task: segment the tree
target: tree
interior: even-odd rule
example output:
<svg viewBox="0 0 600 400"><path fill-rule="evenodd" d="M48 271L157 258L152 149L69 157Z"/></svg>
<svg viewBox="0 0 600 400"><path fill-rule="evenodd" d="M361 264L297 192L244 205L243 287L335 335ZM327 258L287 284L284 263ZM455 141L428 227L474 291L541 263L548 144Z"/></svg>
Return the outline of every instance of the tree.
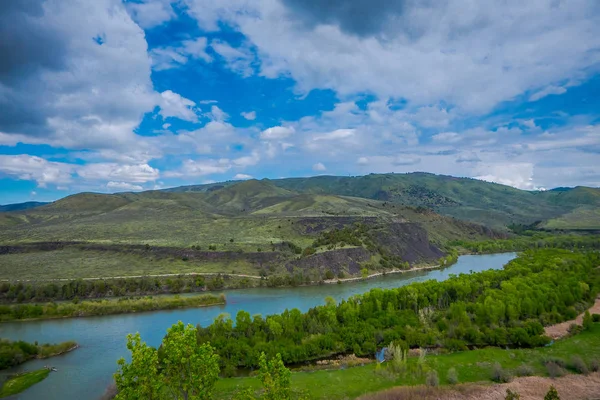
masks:
<svg viewBox="0 0 600 400"><path fill-rule="evenodd" d="M117 399L130 400L158 399L161 387L161 382L157 379L158 373L158 355L156 349L148 346L142 341L139 333L127 335L127 347L132 356L132 361L128 364L123 357L117 361L121 369L114 376L118 391Z"/></svg>
<svg viewBox="0 0 600 400"><path fill-rule="evenodd" d="M167 387L175 399L208 399L212 397L212 392L219 375L219 356L215 354L214 350L207 342L201 345L197 344L196 328L191 324L185 325L180 321L168 330L159 352L160 360L162 367L161 374Z"/></svg>
<svg viewBox="0 0 600 400"><path fill-rule="evenodd" d="M593 322L592 316L590 314L589 310L586 310L584 315L582 325L584 330L589 330L592 328Z"/></svg>
<svg viewBox="0 0 600 400"><path fill-rule="evenodd" d="M552 385L547 393L544 398L544 400L560 400L560 398L557 391L553 385Z"/></svg>
<svg viewBox="0 0 600 400"><path fill-rule="evenodd" d="M118 372L114 375L118 391L116 398L124 400L161 399L167 398L176 399L191 399L202 400L211 398L213 389L219 375L219 358L208 342L201 345L197 344L197 329L190 324L186 326L180 321L169 329L159 350L153 348L142 342L139 333L127 336L128 342L127 346L131 353L131 363L127 363L123 358L118 361L120 368Z"/></svg>
<svg viewBox="0 0 600 400"><path fill-rule="evenodd" d="M506 392L505 400L518 400L520 399L520 395L518 392L507 389Z"/></svg>
<svg viewBox="0 0 600 400"><path fill-rule="evenodd" d="M284 364L279 353L272 359L268 361L264 352L261 354L259 363L260 367L259 376L264 388L264 393L262 398L266 400L287 400L291 398L291 374Z"/></svg>

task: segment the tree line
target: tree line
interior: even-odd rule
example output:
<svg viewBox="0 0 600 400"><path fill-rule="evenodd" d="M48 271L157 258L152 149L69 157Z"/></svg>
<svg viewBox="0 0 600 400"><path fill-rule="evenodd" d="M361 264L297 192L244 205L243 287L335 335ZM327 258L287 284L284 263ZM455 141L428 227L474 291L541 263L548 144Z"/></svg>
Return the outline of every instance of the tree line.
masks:
<svg viewBox="0 0 600 400"><path fill-rule="evenodd" d="M586 308L600 290L600 254L592 252L576 252L559 249L528 250L509 263L504 269L454 276L444 282L428 281L388 290L375 289L336 304L332 298L328 298L325 305L311 308L306 314L294 309L265 317L240 311L233 320L226 314L219 316L210 326L197 328L198 343L211 343L217 350L224 375L233 375L237 368L258 368L261 352L272 358L279 353L286 364L303 362L333 355L353 353L360 356L372 356L379 349L392 342L402 344L408 347L440 348L451 351L483 346L535 347L547 344L549 340L544 334L543 326L574 318Z"/></svg>
<svg viewBox="0 0 600 400"><path fill-rule="evenodd" d="M34 358L45 358L57 355L71 350L77 346L77 343L73 341L64 342L59 344L45 344L39 345L37 342L32 344L24 341L12 341L4 339L0 339L0 370L10 368L16 366Z"/></svg>

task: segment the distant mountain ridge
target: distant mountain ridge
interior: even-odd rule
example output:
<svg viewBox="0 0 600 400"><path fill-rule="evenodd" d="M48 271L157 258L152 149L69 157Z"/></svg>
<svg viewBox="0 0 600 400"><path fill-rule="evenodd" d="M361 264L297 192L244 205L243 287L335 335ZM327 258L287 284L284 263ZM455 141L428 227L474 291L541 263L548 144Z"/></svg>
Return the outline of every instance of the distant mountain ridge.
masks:
<svg viewBox="0 0 600 400"><path fill-rule="evenodd" d="M17 203L4 205L0 205L0 212L20 211L38 207L48 204L50 203L46 202L42 202L28 201L30 202Z"/></svg>
<svg viewBox="0 0 600 400"><path fill-rule="evenodd" d="M340 195L390 202L404 205L429 208L441 214L498 228L513 224L529 224L540 221L538 227L549 229L560 229L593 230L600 229L600 189L579 186L572 188L562 187L546 191L526 191L504 185L468 178L462 178L418 172L405 174L374 174L353 177L327 176L265 180L278 187L300 193ZM206 192L236 184L235 180L204 185L195 185L164 189L168 192Z"/></svg>

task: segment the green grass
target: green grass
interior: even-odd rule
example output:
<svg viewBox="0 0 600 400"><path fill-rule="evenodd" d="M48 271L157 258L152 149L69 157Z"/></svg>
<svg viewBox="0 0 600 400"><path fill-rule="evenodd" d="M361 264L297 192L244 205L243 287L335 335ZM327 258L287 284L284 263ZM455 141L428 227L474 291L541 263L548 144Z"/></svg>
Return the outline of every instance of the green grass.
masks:
<svg viewBox="0 0 600 400"><path fill-rule="evenodd" d="M0 389L0 398L6 397L20 393L37 383L41 382L43 380L49 375L50 371L47 369L41 369L36 371L28 372L24 373L18 376L10 378L4 382L3 386Z"/></svg>
<svg viewBox="0 0 600 400"><path fill-rule="evenodd" d="M124 276L134 276L155 274L194 273L231 273L253 275L258 275L259 269L244 260L226 261L198 261L192 260L184 261L180 258L167 257L159 259L127 252L95 251L82 250L75 247L67 247L60 250L19 253L0 255L0 279L28 279L32 280L41 279L67 279Z"/></svg>
<svg viewBox="0 0 600 400"><path fill-rule="evenodd" d="M591 330L557 342L550 346L541 348L507 350L496 348L489 348L435 356L426 356L425 361L426 368L436 370L440 378L440 384L447 384L446 378L448 370L453 367L457 370L459 382L464 383L471 382L490 381L491 370L494 363L499 362L504 369L513 370L524 364L531 366L537 375L547 376L543 360L552 357L562 358L568 363L573 355L578 355L588 363L593 360L600 360L600 324L596 323ZM386 369L382 366L378 368L374 363L366 366L337 370L292 373L292 387L295 392L302 392L310 399L352 399L362 395L390 388L395 386L425 384L425 373L418 376L409 373L401 376L396 376L380 371ZM258 389L261 385L255 376L245 378L229 378L218 381L216 391L219 399L229 399L239 389L249 388ZM417 363L417 358L409 358L409 369Z"/></svg>
<svg viewBox="0 0 600 400"><path fill-rule="evenodd" d="M543 225L544 228L552 230L557 229L586 230L592 230L599 229L598 221L600 221L600 208L587 206L588 207L580 207L569 213L557 218L549 220Z"/></svg>

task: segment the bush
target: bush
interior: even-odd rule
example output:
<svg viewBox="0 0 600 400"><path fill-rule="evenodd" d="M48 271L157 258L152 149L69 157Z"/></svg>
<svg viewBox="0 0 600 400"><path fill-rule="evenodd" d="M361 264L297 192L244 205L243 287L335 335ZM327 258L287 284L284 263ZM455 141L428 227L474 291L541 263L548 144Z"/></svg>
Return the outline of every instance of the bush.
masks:
<svg viewBox="0 0 600 400"><path fill-rule="evenodd" d="M507 383L511 381L512 377L508 371L504 370L500 364L499 363L495 363L492 369L492 374L491 379L496 382L501 383Z"/></svg>
<svg viewBox="0 0 600 400"><path fill-rule="evenodd" d="M552 378L560 377L566 375L566 370L558 364L552 361L550 362L545 363L546 368L549 376Z"/></svg>
<svg viewBox="0 0 600 400"><path fill-rule="evenodd" d="M554 387L555 386L551 386L549 390L546 395L545 394L544 400L560 400L560 398L557 391Z"/></svg>
<svg viewBox="0 0 600 400"><path fill-rule="evenodd" d="M458 383L458 376L457 372L455 368L450 368L447 373L447 382L452 385Z"/></svg>
<svg viewBox="0 0 600 400"><path fill-rule="evenodd" d="M327 270L325 273L325 278L328 280L330 280L334 278L334 274L331 270Z"/></svg>
<svg viewBox="0 0 600 400"><path fill-rule="evenodd" d="M583 330L583 327L574 323L571 323L568 329L569 334L574 335L578 334L579 333Z"/></svg>
<svg viewBox="0 0 600 400"><path fill-rule="evenodd" d="M595 323L600 322L600 314L592 314L592 321Z"/></svg>
<svg viewBox="0 0 600 400"><path fill-rule="evenodd" d="M577 372L581 374L587 375L589 372L588 368L586 364L581 357L577 356L573 356L571 360L571 367Z"/></svg>
<svg viewBox="0 0 600 400"><path fill-rule="evenodd" d="M544 364L553 363L561 367L562 368L566 368L567 364L564 359L563 359L556 357L547 357L549 358L545 358L543 362Z"/></svg>
<svg viewBox="0 0 600 400"><path fill-rule="evenodd" d="M596 359L595 359L590 362L590 370L593 372L598 372L600 369L600 362Z"/></svg>
<svg viewBox="0 0 600 400"><path fill-rule="evenodd" d="M518 400L520 399L520 395L516 392L514 392L509 389L507 389L506 392L505 400Z"/></svg>
<svg viewBox="0 0 600 400"><path fill-rule="evenodd" d="M534 375L534 371L532 367L528 365L524 364L523 364L516 369L516 375L520 377L530 376Z"/></svg>
<svg viewBox="0 0 600 400"><path fill-rule="evenodd" d="M426 385L430 387L437 387L439 384L439 378L437 372L438 371L432 370L427 373L426 380Z"/></svg>

